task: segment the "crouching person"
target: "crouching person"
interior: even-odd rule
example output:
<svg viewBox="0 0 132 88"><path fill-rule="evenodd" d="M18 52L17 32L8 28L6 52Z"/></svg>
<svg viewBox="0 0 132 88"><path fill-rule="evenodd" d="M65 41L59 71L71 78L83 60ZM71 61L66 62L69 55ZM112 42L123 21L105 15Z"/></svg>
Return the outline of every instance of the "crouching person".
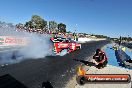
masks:
<svg viewBox="0 0 132 88"><path fill-rule="evenodd" d="M108 63L108 59L105 53L105 51L104 53L101 49L97 49L95 55L93 57L92 62L95 63L96 67L99 69L106 67L107 63Z"/></svg>

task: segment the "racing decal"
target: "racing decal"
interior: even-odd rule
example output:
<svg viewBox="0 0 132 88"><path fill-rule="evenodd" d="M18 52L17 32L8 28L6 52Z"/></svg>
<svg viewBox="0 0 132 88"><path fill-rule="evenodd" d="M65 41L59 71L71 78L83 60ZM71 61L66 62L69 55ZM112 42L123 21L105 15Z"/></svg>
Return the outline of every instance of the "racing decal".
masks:
<svg viewBox="0 0 132 88"><path fill-rule="evenodd" d="M22 38L13 36L0 36L0 45L3 46L8 46L21 45L26 45L28 42L26 38Z"/></svg>
<svg viewBox="0 0 132 88"><path fill-rule="evenodd" d="M22 39L16 38L6 38L5 40L5 44L6 43L10 44L8 43L13 44L14 43L19 44L23 44L24 41Z"/></svg>
<svg viewBox="0 0 132 88"><path fill-rule="evenodd" d="M62 43L64 44L59 44L58 47L67 47L69 45L67 44Z"/></svg>
<svg viewBox="0 0 132 88"><path fill-rule="evenodd" d="M54 44L54 49L53 49L55 53L57 51L55 43Z"/></svg>
<svg viewBox="0 0 132 88"><path fill-rule="evenodd" d="M75 47L75 44L72 43L72 48L74 51Z"/></svg>

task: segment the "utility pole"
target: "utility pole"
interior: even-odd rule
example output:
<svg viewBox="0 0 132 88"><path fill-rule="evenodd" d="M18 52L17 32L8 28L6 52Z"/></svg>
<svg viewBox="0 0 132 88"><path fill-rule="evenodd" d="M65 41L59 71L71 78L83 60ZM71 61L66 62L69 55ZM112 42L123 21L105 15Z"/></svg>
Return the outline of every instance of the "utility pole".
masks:
<svg viewBox="0 0 132 88"><path fill-rule="evenodd" d="M128 34L127 42L129 43L129 36Z"/></svg>
<svg viewBox="0 0 132 88"><path fill-rule="evenodd" d="M120 46L122 41L122 37L120 35L119 42L119 46Z"/></svg>

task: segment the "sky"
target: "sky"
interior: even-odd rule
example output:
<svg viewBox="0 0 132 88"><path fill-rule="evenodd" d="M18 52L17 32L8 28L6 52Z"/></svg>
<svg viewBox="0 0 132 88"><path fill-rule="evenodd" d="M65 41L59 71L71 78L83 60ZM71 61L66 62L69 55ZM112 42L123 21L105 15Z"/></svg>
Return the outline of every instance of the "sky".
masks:
<svg viewBox="0 0 132 88"><path fill-rule="evenodd" d="M78 30L75 32L82 32L90 34L100 34L112 37L126 36L130 35L128 36L132 37L132 0L0 0L0 21L3 21L13 23L15 24L20 23L25 23L25 22L30 20L32 15L39 15L46 20L49 21L53 20L57 22L58 23L65 23L67 26L67 30L73 32L75 31L73 30Z"/></svg>

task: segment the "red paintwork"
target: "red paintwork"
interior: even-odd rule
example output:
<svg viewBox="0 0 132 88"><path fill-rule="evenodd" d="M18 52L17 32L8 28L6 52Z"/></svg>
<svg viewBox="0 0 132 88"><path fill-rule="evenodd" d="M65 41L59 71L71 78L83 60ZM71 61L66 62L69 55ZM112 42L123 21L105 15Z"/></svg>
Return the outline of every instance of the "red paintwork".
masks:
<svg viewBox="0 0 132 88"><path fill-rule="evenodd" d="M78 49L79 48L81 48L81 44L79 44L75 42L54 42L54 49L57 54L61 52L62 50L67 49L68 54L69 53ZM55 38L51 38L52 42L54 39Z"/></svg>

